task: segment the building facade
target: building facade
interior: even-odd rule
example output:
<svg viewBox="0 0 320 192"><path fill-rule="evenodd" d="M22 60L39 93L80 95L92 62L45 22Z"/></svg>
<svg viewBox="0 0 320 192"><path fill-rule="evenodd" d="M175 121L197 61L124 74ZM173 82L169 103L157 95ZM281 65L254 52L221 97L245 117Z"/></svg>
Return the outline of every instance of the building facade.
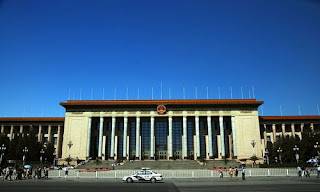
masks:
<svg viewBox="0 0 320 192"><path fill-rule="evenodd" d="M259 116L258 107L264 103L253 99L243 99L239 100L112 100L68 101L59 104L66 109L65 118L0 118L1 132L12 139L17 134L26 134L32 128L37 134L39 142L54 142L57 152L57 157L63 159L67 157L84 160L89 158L110 159L162 160L179 159L231 159L246 160L255 155L259 158L263 157L267 142L275 142L279 136L291 135L301 137L302 128L309 127L316 131L320 131L320 116Z"/></svg>

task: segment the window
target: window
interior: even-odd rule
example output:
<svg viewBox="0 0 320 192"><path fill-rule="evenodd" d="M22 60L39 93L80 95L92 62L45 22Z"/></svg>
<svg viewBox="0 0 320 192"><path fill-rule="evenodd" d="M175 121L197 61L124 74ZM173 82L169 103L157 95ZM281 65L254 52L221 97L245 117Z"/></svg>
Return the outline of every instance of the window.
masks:
<svg viewBox="0 0 320 192"><path fill-rule="evenodd" d="M129 148L130 152L135 152L136 142L136 122L131 122L130 125L130 132L129 145L130 147Z"/></svg>
<svg viewBox="0 0 320 192"><path fill-rule="evenodd" d="M211 123L211 127L212 131L217 130L216 125L216 124L213 120Z"/></svg>
<svg viewBox="0 0 320 192"><path fill-rule="evenodd" d="M57 145L57 137L54 137L53 139L54 143L53 141L54 145Z"/></svg>
<svg viewBox="0 0 320 192"><path fill-rule="evenodd" d="M205 136L200 136L200 157L205 158L206 158L206 145Z"/></svg>
<svg viewBox="0 0 320 192"><path fill-rule="evenodd" d="M201 121L199 123L199 130L205 130L205 122Z"/></svg>
<svg viewBox="0 0 320 192"><path fill-rule="evenodd" d="M53 134L58 134L58 127L54 127Z"/></svg>
<svg viewBox="0 0 320 192"><path fill-rule="evenodd" d="M173 144L173 151L178 151L182 150L182 122L173 122L173 136L172 140Z"/></svg>
<svg viewBox="0 0 320 192"><path fill-rule="evenodd" d="M157 122L155 123L156 135L156 151L162 151L167 150L167 143L168 127L168 122Z"/></svg>
<svg viewBox="0 0 320 192"><path fill-rule="evenodd" d="M267 136L267 142L271 142L271 137L269 136Z"/></svg>
<svg viewBox="0 0 320 192"><path fill-rule="evenodd" d="M151 132L150 127L150 122L142 122L141 125L141 141L142 145L141 148L142 152L150 151L150 141L151 143L150 137L150 133L151 135L150 130Z"/></svg>
<svg viewBox="0 0 320 192"><path fill-rule="evenodd" d="M193 138L194 130L193 132L194 128L194 123L192 122L187 122L187 147L188 151L193 151Z"/></svg>
<svg viewBox="0 0 320 192"><path fill-rule="evenodd" d="M122 156L123 158L123 136L118 136L118 147L117 156L121 158Z"/></svg>
<svg viewBox="0 0 320 192"><path fill-rule="evenodd" d="M124 129L124 122L118 122L118 129L119 131L123 131Z"/></svg>
<svg viewBox="0 0 320 192"><path fill-rule="evenodd" d="M218 153L217 140L217 136L213 135L212 136L212 142L213 156L214 158L218 158Z"/></svg>

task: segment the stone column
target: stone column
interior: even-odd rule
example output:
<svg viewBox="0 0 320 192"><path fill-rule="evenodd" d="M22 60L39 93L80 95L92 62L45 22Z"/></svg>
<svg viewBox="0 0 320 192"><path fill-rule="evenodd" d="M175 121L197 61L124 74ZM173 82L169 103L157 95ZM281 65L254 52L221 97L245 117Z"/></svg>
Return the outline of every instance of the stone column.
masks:
<svg viewBox="0 0 320 192"><path fill-rule="evenodd" d="M291 125L292 136L295 137L295 124L293 122Z"/></svg>
<svg viewBox="0 0 320 192"><path fill-rule="evenodd" d="M10 134L10 138L9 136L10 142L12 140L14 136L13 135L14 131L14 127L15 126L11 125Z"/></svg>
<svg viewBox="0 0 320 192"><path fill-rule="evenodd" d="M236 159L237 157L237 147L236 134L235 119L234 115L233 117L232 115L231 120L232 133L233 149L233 158Z"/></svg>
<svg viewBox="0 0 320 192"><path fill-rule="evenodd" d="M264 137L264 146L266 149L267 145L267 135L266 131L267 127L266 124L263 124L264 129L263 133Z"/></svg>
<svg viewBox="0 0 320 192"><path fill-rule="evenodd" d="M285 136L286 135L285 124L282 124L282 135Z"/></svg>
<svg viewBox="0 0 320 192"><path fill-rule="evenodd" d="M199 116L195 116L195 120L196 136L196 156L197 158L200 157L200 140L199 125Z"/></svg>
<svg viewBox="0 0 320 192"><path fill-rule="evenodd" d="M225 151L224 136L224 127L223 120L223 116L219 116L219 120L220 134L221 150L221 158L224 159L225 157Z"/></svg>
<svg viewBox="0 0 320 192"><path fill-rule="evenodd" d="M183 116L183 146L182 144L183 148L182 146L183 150L183 159L187 159L188 156L187 151L188 150L187 147L187 117L185 116Z"/></svg>
<svg viewBox="0 0 320 192"><path fill-rule="evenodd" d="M276 125L274 124L272 124L273 136L273 143L277 142L276 141Z"/></svg>
<svg viewBox="0 0 320 192"><path fill-rule="evenodd" d="M38 138L38 142L42 142L42 125L39 125Z"/></svg>
<svg viewBox="0 0 320 192"><path fill-rule="evenodd" d="M150 159L154 160L155 159L154 154L155 154L154 149L155 149L154 134L154 124L155 120L153 116L150 118L150 124L151 128L150 135Z"/></svg>
<svg viewBox="0 0 320 192"><path fill-rule="evenodd" d="M168 155L169 159L173 159L173 153L172 138L173 133L172 126L172 116L170 116L168 117L169 125L169 131L168 146Z"/></svg>
<svg viewBox="0 0 320 192"><path fill-rule="evenodd" d="M207 117L208 137L209 153L209 159L213 159L213 155L212 142L212 127L211 120L211 116L209 116Z"/></svg>
<svg viewBox="0 0 320 192"><path fill-rule="evenodd" d="M4 133L4 125L1 125L1 133Z"/></svg>
<svg viewBox="0 0 320 192"><path fill-rule="evenodd" d="M115 133L116 129L115 131L116 127L116 117L112 117L112 124L111 139L111 143L110 154L110 158L113 159L114 159L115 149Z"/></svg>
<svg viewBox="0 0 320 192"><path fill-rule="evenodd" d="M52 143L52 126L50 125L48 125L48 143Z"/></svg>
<svg viewBox="0 0 320 192"><path fill-rule="evenodd" d="M312 123L311 122L310 127L313 133L314 131L314 123Z"/></svg>
<svg viewBox="0 0 320 192"><path fill-rule="evenodd" d="M140 117L136 117L136 152L135 157L136 155L136 160L139 160L140 158Z"/></svg>
<svg viewBox="0 0 320 192"><path fill-rule="evenodd" d="M19 131L22 136L23 136L23 125L20 125L20 131Z"/></svg>
<svg viewBox="0 0 320 192"><path fill-rule="evenodd" d="M88 160L90 157L90 151L91 137L91 128L92 118L90 117L88 118L88 122L87 137L87 148L86 153L87 151L86 156Z"/></svg>
<svg viewBox="0 0 320 192"><path fill-rule="evenodd" d="M124 125L123 140L123 157L126 158L127 158L127 137L128 121L128 117L124 117Z"/></svg>
<svg viewBox="0 0 320 192"><path fill-rule="evenodd" d="M101 159L102 159L102 148L103 132L103 128L104 118L102 117L100 117L99 132L99 139L98 154L98 158Z"/></svg>
<svg viewBox="0 0 320 192"><path fill-rule="evenodd" d="M57 157L60 157L61 153L62 146L61 141L62 141L61 136L61 125L58 125L57 141L56 154Z"/></svg>

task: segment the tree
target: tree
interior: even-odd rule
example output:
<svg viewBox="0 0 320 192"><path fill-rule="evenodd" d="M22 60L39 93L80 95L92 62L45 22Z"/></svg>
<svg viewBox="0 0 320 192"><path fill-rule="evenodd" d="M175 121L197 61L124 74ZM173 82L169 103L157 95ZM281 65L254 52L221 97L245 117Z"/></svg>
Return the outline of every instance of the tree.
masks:
<svg viewBox="0 0 320 192"><path fill-rule="evenodd" d="M50 142L46 145L45 150L44 156L47 160L47 161L51 163L52 161L53 163L54 158L55 158L53 154L54 154L55 150L53 143Z"/></svg>

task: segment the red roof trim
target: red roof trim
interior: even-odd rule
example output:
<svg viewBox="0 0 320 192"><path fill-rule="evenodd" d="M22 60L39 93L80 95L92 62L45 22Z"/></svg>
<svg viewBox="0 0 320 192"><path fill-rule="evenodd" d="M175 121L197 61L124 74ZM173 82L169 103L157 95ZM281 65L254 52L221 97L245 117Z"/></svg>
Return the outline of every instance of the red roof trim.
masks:
<svg viewBox="0 0 320 192"><path fill-rule="evenodd" d="M59 122L64 122L65 118L63 117L7 117L5 118L0 118L0 122L3 121L9 122L26 121L38 121L45 122L43 121Z"/></svg>
<svg viewBox="0 0 320 192"><path fill-rule="evenodd" d="M320 116L260 116L259 118L262 120L295 120L293 119L300 120L308 120L319 119L320 121Z"/></svg>
<svg viewBox="0 0 320 192"><path fill-rule="evenodd" d="M207 104L226 105L239 104L248 105L260 105L264 103L263 101L256 101L256 99L232 99L228 100L224 99L225 100L80 100L69 100L66 102L61 102L60 105L65 106L69 106L90 105L141 105L161 105L159 104L166 105L209 105Z"/></svg>

